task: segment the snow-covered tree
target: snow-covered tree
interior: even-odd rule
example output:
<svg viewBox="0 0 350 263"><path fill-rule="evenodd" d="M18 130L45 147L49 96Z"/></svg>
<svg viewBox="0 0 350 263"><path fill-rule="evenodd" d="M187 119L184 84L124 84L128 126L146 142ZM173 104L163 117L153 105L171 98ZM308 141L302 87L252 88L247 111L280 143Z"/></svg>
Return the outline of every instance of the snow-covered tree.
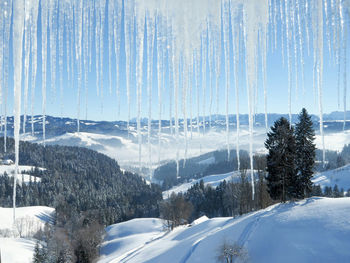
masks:
<svg viewBox="0 0 350 263"><path fill-rule="evenodd" d="M288 199L294 197L296 190L295 191L296 183L296 172L295 157L296 147L293 127L290 124L288 120L282 117L283 118L278 119L271 128L271 132L267 134L267 139L265 142L265 146L268 150L267 161L267 173L268 171L267 181L268 191L272 199L284 202Z"/></svg>
<svg viewBox="0 0 350 263"><path fill-rule="evenodd" d="M297 183L297 189L296 197L303 198L310 195L312 188L312 182L313 170L315 162L315 155L316 147L314 142L315 138L315 132L313 128L313 124L310 116L305 108L303 108L298 117L298 122L295 127L295 133L296 155Z"/></svg>

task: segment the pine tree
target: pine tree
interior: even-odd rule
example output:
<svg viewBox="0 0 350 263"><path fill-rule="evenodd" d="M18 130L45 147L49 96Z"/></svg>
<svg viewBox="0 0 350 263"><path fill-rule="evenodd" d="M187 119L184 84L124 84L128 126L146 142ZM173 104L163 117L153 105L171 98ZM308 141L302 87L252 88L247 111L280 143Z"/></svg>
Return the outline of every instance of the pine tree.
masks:
<svg viewBox="0 0 350 263"><path fill-rule="evenodd" d="M34 254L33 263L40 263L44 262L45 257L44 256L43 252L39 245L39 241L37 241L36 244L34 251Z"/></svg>
<svg viewBox="0 0 350 263"><path fill-rule="evenodd" d="M267 181L268 191L272 199L276 200L280 200L283 202L290 198L295 197L296 187L296 177L295 154L296 148L293 128L291 126L288 120L282 117L283 118L278 119L271 128L271 132L267 134L267 139L264 146L268 149L267 162L267 173L268 171Z"/></svg>
<svg viewBox="0 0 350 263"><path fill-rule="evenodd" d="M296 124L295 129L296 156L297 182L297 198L304 198L307 196L309 196L312 191L312 182L313 170L315 162L315 156L316 147L314 142L315 138L315 132L313 128L313 124L310 116L305 108L303 108L298 117L299 122Z"/></svg>

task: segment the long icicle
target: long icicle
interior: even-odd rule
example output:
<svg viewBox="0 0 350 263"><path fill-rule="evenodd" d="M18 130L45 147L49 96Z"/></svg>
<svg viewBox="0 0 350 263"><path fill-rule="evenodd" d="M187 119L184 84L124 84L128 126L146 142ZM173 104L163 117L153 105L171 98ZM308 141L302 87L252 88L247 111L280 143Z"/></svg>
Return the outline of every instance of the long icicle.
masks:
<svg viewBox="0 0 350 263"><path fill-rule="evenodd" d="M48 44L47 46L48 30L48 2L46 1L42 1L41 4L41 20L42 42L41 47L42 45L42 126L43 142L44 147L46 143L46 97L47 75L47 50Z"/></svg>
<svg viewBox="0 0 350 263"><path fill-rule="evenodd" d="M31 36L31 133L33 137L34 135L34 109L35 89L36 85L37 63L37 25L38 17L39 1L37 0L33 6L31 18L32 19Z"/></svg>
<svg viewBox="0 0 350 263"><path fill-rule="evenodd" d="M142 145L141 122L141 115L142 93L142 84L143 72L142 68L143 64L143 55L144 49L143 51L144 43L144 18L143 20L141 15L140 21L138 21L136 30L136 47L137 51L136 60L136 84L137 106L137 126L138 148L138 152L139 170L141 173L142 162L141 164ZM145 14L140 14L143 15Z"/></svg>
<svg viewBox="0 0 350 263"><path fill-rule="evenodd" d="M147 133L148 155L148 167L150 174L150 179L152 179L152 147L151 143L152 121L152 87L153 81L152 83L153 73L152 75L153 69L153 60L154 38L154 22L150 17L148 14L147 19L147 25L146 23L147 31L147 85L148 107L148 116Z"/></svg>
<svg viewBox="0 0 350 263"><path fill-rule="evenodd" d="M224 35L223 33L224 47L225 69L225 81L226 91L225 95L226 101L226 133L227 155L227 159L229 162L230 157L230 153L229 132L229 96L230 84L230 80L229 76L230 76L229 49L229 14L227 10L230 8L224 6L223 9L225 10L223 16L223 27Z"/></svg>
<svg viewBox="0 0 350 263"><path fill-rule="evenodd" d="M7 113L8 95L9 73L9 63L10 41L10 30L11 26L12 6L12 0L9 0L4 2L5 9L4 12L4 22L5 20L4 27L4 59L3 57L4 63L4 104L3 102L4 110L4 152L7 152L7 118L8 120Z"/></svg>
<svg viewBox="0 0 350 263"><path fill-rule="evenodd" d="M20 128L21 98L21 94L22 72L22 52L23 36L24 28L25 6L24 0L14 0L13 7L13 15L15 18L13 21L13 35L14 73L14 127L15 149L15 172L13 178L13 223L15 226L16 216L16 194L17 176L19 172L18 168L19 160L19 134Z"/></svg>

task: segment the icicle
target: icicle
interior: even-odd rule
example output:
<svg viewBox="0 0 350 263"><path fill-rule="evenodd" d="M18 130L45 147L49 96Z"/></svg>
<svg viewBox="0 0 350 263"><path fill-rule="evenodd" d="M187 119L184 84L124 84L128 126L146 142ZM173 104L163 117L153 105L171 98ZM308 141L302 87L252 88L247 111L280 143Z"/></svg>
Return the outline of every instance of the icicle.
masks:
<svg viewBox="0 0 350 263"><path fill-rule="evenodd" d="M292 107L291 100L292 78L291 80L292 74L291 64L290 45L290 40L291 36L290 34L289 15L289 1L286 1L285 4L285 16L286 36L286 43L287 55L288 75L288 101L289 117L289 121L291 126L292 124Z"/></svg>
<svg viewBox="0 0 350 263"><path fill-rule="evenodd" d="M200 111L200 103L199 86L199 72L200 60L198 55L196 51L194 55L195 57L195 78L196 96L197 112L197 116L196 120L197 126L197 131L199 137L200 135L200 117L199 119ZM200 141L200 154L201 152L201 139Z"/></svg>
<svg viewBox="0 0 350 263"><path fill-rule="evenodd" d="M31 22L31 29L30 27L31 33L31 132L34 137L34 109L35 89L36 85L37 63L37 24L38 18L39 0L35 0L32 5Z"/></svg>
<svg viewBox="0 0 350 263"><path fill-rule="evenodd" d="M100 89L101 89L100 84L100 55L101 57L100 50L101 52L100 43L100 39L99 39L101 24L101 19L100 17L101 15L99 10L100 8L101 1L97 1L98 2L95 2L96 21L95 32L95 44L96 50L95 48L96 54L95 62L96 72L96 82L97 94L99 97L101 92Z"/></svg>
<svg viewBox="0 0 350 263"><path fill-rule="evenodd" d="M9 0L4 2L4 51L3 55L4 75L4 82L3 80L4 86L4 104L3 102L4 110L4 152L8 151L7 150L7 108L8 94L9 72L9 60L10 46L9 48L10 42L10 30L11 26L12 8L12 0Z"/></svg>
<svg viewBox="0 0 350 263"><path fill-rule="evenodd" d="M46 130L45 132L46 126L46 97L47 75L47 50L48 44L47 46L48 32L48 2L46 1L42 1L41 4L41 19L42 45L41 43L42 49L42 123L43 139L43 143L45 147L46 139Z"/></svg>
<svg viewBox="0 0 350 263"><path fill-rule="evenodd" d="M316 55L316 62L315 60L316 65L317 79L318 101L320 120L320 132L322 140L323 158L322 157L323 163L323 167L325 167L325 145L324 141L323 120L323 106L322 99L323 77L323 40L324 42L323 35L323 0L317 0L316 5L314 11L314 21L313 26L314 26L313 30L315 35L314 36L314 47Z"/></svg>
<svg viewBox="0 0 350 263"><path fill-rule="evenodd" d="M304 67L304 41L303 34L301 28L301 24L300 11L301 13L300 6L300 0L296 0L297 10L297 15L298 33L300 58L301 75L302 87L303 95L305 95L305 84Z"/></svg>
<svg viewBox="0 0 350 263"><path fill-rule="evenodd" d="M307 50L307 54L310 55L310 33L308 24L306 23L305 27L306 41ZM305 16L308 17L309 17L309 6L308 2L310 1L305 1ZM308 19L305 19L305 21L308 21Z"/></svg>
<svg viewBox="0 0 350 263"><path fill-rule="evenodd" d="M178 90L179 84L178 85L179 79L179 70L178 66L175 62L175 55L173 50L172 57L173 70L174 78L173 76L174 82L174 86L175 112L175 126L176 146L176 159L177 173L177 177L179 177L179 128L178 109L178 100L179 94Z"/></svg>
<svg viewBox="0 0 350 263"><path fill-rule="evenodd" d="M151 143L152 121L152 83L153 73L152 75L153 67L153 60L154 38L155 34L154 29L154 22L150 17L148 14L146 21L147 35L147 85L148 107L148 121L147 128L148 132L147 136L148 152L148 166L150 173L150 178L152 178L152 153Z"/></svg>
<svg viewBox="0 0 350 263"><path fill-rule="evenodd" d="M141 123L141 119L142 89L143 69L142 71L143 60L144 32L144 15L146 14L140 13L135 17L139 18L139 22L138 20L136 26L136 51L137 49L136 56L136 83L137 105L137 127L138 145L139 169L141 173L141 156L142 144Z"/></svg>
<svg viewBox="0 0 350 263"><path fill-rule="evenodd" d="M209 75L209 87L210 91L209 100L209 129L211 129L212 115L213 93L212 84L213 66L213 47L212 34L209 22L209 19L207 23L208 33L208 57Z"/></svg>
<svg viewBox="0 0 350 263"><path fill-rule="evenodd" d="M185 167L187 157L188 145L188 129L187 110L187 99L188 81L188 74L187 67L183 62L182 69L182 97L183 117L183 124L185 143L185 149L184 158L183 167Z"/></svg>
<svg viewBox="0 0 350 263"><path fill-rule="evenodd" d="M88 75L89 67L88 63L89 49L91 49L89 38L90 31L89 20L89 8L90 8L89 4L87 4L83 6L83 34L82 38L83 44L83 59L84 77L85 97L85 118L87 121L88 117ZM91 62L91 58L90 56L90 60Z"/></svg>
<svg viewBox="0 0 350 263"><path fill-rule="evenodd" d="M74 7L75 15L74 13L75 19L75 32L76 36L75 47L75 57L77 65L77 69L78 73L77 80L78 87L77 92L77 131L79 134L80 130L80 102L81 98L82 78L82 40L83 32L82 34L83 26L82 28L83 20L83 10L82 1L78 0L76 0Z"/></svg>
<svg viewBox="0 0 350 263"><path fill-rule="evenodd" d="M225 81L226 91L225 95L226 101L226 133L227 155L227 159L229 162L230 158L230 154L229 133L229 101L230 79L230 65L229 60L230 62L229 53L229 14L227 10L229 9L224 2L223 10L225 10L223 16L223 33L224 48L225 70Z"/></svg>
<svg viewBox="0 0 350 263"><path fill-rule="evenodd" d="M261 46L262 52L261 50L262 66L262 77L263 81L264 99L264 104L265 120L265 124L266 134L268 131L268 120L267 101L267 86L266 82L267 78L266 73L267 68L266 57L267 48L266 45L266 36L264 31L261 35L262 41L261 39L262 44Z"/></svg>
<svg viewBox="0 0 350 263"><path fill-rule="evenodd" d="M124 30L125 46L126 62L125 66L126 72L126 88L127 98L128 112L127 127L128 135L129 137L130 123L131 101L130 88L130 84L132 77L132 69L131 71L132 63L131 59L132 54L131 53L133 42L133 33L132 31L134 27L134 11L132 7L126 6L126 2L124 1L123 0L124 6Z"/></svg>
<svg viewBox="0 0 350 263"><path fill-rule="evenodd" d="M157 17L156 28L156 37L157 59L157 77L158 99L158 165L160 165L161 145L162 119L161 121L162 115L162 80L164 80L163 73L164 67L163 69L163 64L164 54L163 56L164 49L162 37L161 32L161 21L159 20L159 16Z"/></svg>
<svg viewBox="0 0 350 263"><path fill-rule="evenodd" d="M63 116L63 72L64 62L63 64L64 56L64 23L65 25L64 16L64 2L59 0L58 4L59 8L58 21L58 50L59 54L58 58L59 72L59 78L60 98L60 111L61 119Z"/></svg>
<svg viewBox="0 0 350 263"><path fill-rule="evenodd" d="M49 39L50 55L49 60L50 58L51 78L51 89L54 95L49 97L53 100L55 100L56 94L56 52L57 46L56 48L57 38L57 23L58 25L57 16L57 9L58 5L57 0L49 0L48 9L49 7L49 12L48 16L49 16L48 22L49 30Z"/></svg>
<svg viewBox="0 0 350 263"><path fill-rule="evenodd" d="M347 68L346 62L347 60L346 55L347 32L347 28L345 25L344 11L343 8L344 8L342 3L340 3L340 20L341 30L343 33L343 37L342 35L343 41L343 45L342 49L343 53L343 99L344 113L344 117L343 130L345 130L346 122L346 117L347 103L346 105L347 99L347 74L346 76Z"/></svg>
<svg viewBox="0 0 350 263"><path fill-rule="evenodd" d="M15 172L13 178L14 182L13 189L13 224L15 224L16 216L16 194L17 176L19 172L18 168L19 160L19 139L20 124L21 102L21 94L22 72L22 55L23 33L24 29L25 9L24 11L25 4L24 0L14 0L13 5L13 39L14 69L14 127L15 149Z"/></svg>
<svg viewBox="0 0 350 263"><path fill-rule="evenodd" d="M29 70L30 50L30 45L31 33L30 29L31 25L30 18L30 11L31 13L30 6L31 2L26 2L25 11L25 24L24 37L25 41L24 46L24 55L25 53L24 60L24 97L23 101L24 105L23 124L22 130L25 135L26 129L27 107L28 100L29 76Z"/></svg>
<svg viewBox="0 0 350 263"><path fill-rule="evenodd" d="M215 42L215 56L214 54L215 62L215 87L216 105L216 119L218 119L219 115L219 100L220 96L219 95L220 73L221 55L221 29L220 32L219 31L218 36Z"/></svg>
<svg viewBox="0 0 350 263"><path fill-rule="evenodd" d="M280 10L280 17L281 27L280 25L281 31L281 43L282 63L284 66L285 62L285 52L284 47L285 43L284 43L286 40L287 43L285 44L288 44L288 39L284 40L285 32L284 34L285 28L284 30L285 20L283 14L284 16L283 1L280 1L280 6L279 4Z"/></svg>
<svg viewBox="0 0 350 263"><path fill-rule="evenodd" d="M202 98L203 96L202 105L202 116L203 130L203 134L205 134L206 130L206 98L207 78L207 33L206 31L206 36L203 36L202 43L202 57L201 55L202 63Z"/></svg>
<svg viewBox="0 0 350 263"><path fill-rule="evenodd" d="M120 56L121 28L122 7L122 0L117 0L117 1L114 8L114 40L116 67L116 93L118 101L118 116L120 116L120 102L121 104L120 97L120 93L119 72L119 68L120 60L119 56Z"/></svg>
<svg viewBox="0 0 350 263"><path fill-rule="evenodd" d="M233 43L233 53L234 73L235 86L236 106L236 147L237 167L237 171L240 171L240 123L239 102L239 97L238 76L238 68L239 48L239 34L238 30L234 26L233 29L233 38L234 36Z"/></svg>
<svg viewBox="0 0 350 263"><path fill-rule="evenodd" d="M347 57L346 46L346 33L347 29L345 28L344 36L345 34L345 36L343 40L344 41L344 45L343 52L344 52L343 59L343 68L344 66L343 73L343 88L344 88L343 93L344 99L343 97L344 113L344 118L343 129L345 132L346 122L347 104L346 105L347 97L347 73L346 75L347 70L346 55Z"/></svg>
<svg viewBox="0 0 350 263"><path fill-rule="evenodd" d="M108 1L108 77L109 91L109 95L113 94L112 93L112 53L113 47L114 33L113 28L114 30L114 17L115 1L110 1L112 0Z"/></svg>
<svg viewBox="0 0 350 263"><path fill-rule="evenodd" d="M254 88L257 83L257 74L256 70L257 60L256 56L257 52L257 48L256 44L258 39L258 32L266 32L266 28L268 21L268 1L260 1L259 9L253 4L256 3L252 0L244 3L243 13L244 25L243 29L244 33L244 37L246 50L246 63L247 91L248 98L249 120L249 138L250 168L252 192L252 199L254 200L255 191L254 182L253 157L253 130L254 132L253 121L254 105L252 105L254 101ZM256 20L257 16L259 19Z"/></svg>
<svg viewBox="0 0 350 263"><path fill-rule="evenodd" d="M291 14L292 30L293 40L294 58L294 62L295 70L294 68L295 80L295 89L296 99L298 99L298 87L299 83L298 70L298 53L296 37L297 37L297 28L296 30L297 22L295 16L295 8L296 4L294 1L296 0L293 0L291 6Z"/></svg>
<svg viewBox="0 0 350 263"><path fill-rule="evenodd" d="M273 19L274 29L274 48L276 51L277 47L277 30L278 32L277 17L278 12L277 9L277 0L275 0L274 3L274 15Z"/></svg>
<svg viewBox="0 0 350 263"><path fill-rule="evenodd" d="M0 108L1 112L0 123L0 132L3 132L3 121L4 117L2 113L3 95L3 87L4 83L3 74L3 61L4 43L4 39L3 35L4 27L4 12L2 11L0 13L0 57L0 77L1 75L0 82ZM3 1L0 4L0 10L4 10L5 10Z"/></svg>
<svg viewBox="0 0 350 263"><path fill-rule="evenodd" d="M190 137L192 141L193 135L193 108L192 110L193 103L192 101L193 97L193 90L192 85L193 87L193 83L194 77L193 79L194 73L194 58L192 54L192 57L191 62L189 67L190 69L188 74L189 84L189 93L190 99L189 97L190 109Z"/></svg>

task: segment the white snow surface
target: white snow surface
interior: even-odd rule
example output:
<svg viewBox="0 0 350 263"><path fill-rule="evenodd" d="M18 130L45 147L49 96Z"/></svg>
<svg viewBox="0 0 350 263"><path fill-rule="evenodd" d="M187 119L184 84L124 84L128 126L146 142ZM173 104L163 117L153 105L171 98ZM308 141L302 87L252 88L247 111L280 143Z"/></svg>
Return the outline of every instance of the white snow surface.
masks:
<svg viewBox="0 0 350 263"><path fill-rule="evenodd" d="M30 175L24 173L30 171L36 168L37 167L24 165L19 165L19 173L21 173L17 175L17 180L21 182L22 180L22 172L23 174L24 183L28 183L30 180ZM7 175L12 177L14 173L15 169L15 165L13 164L11 165L0 165L0 176L4 176L5 171ZM45 170L45 168L38 167L39 170ZM36 179L38 182L42 179L37 177ZM32 178L33 183L35 178L33 175Z"/></svg>
<svg viewBox="0 0 350 263"><path fill-rule="evenodd" d="M202 180L203 180L205 186L209 185L215 188L222 182L226 179L226 182L230 181L237 182L240 180L240 173L236 171L232 172L223 174L218 174L210 175L203 177L199 179L193 180L192 181L175 186L170 189L163 192L163 199L165 199L169 197L173 192L177 194L180 193L184 193L194 185Z"/></svg>
<svg viewBox="0 0 350 263"><path fill-rule="evenodd" d="M135 219L125 222L109 226L106 229L107 234L100 250L101 254L101 258L98 262L102 263L113 262L118 262L128 255L134 251L143 247L148 243L160 238L167 233L163 231L164 227L163 220L159 219L151 218L145 218L143 219Z"/></svg>
<svg viewBox="0 0 350 263"><path fill-rule="evenodd" d="M0 208L0 240L1 262L8 263L28 263L32 262L36 240L30 237L34 233L39 229L44 227L45 223L52 223L53 218L54 208L42 206L35 206L31 207L24 207L16 208L16 227L13 226L13 208ZM28 236L25 238L20 238L18 231L20 227L22 231L22 236Z"/></svg>
<svg viewBox="0 0 350 263"><path fill-rule="evenodd" d="M33 259L34 249L35 249L36 241L32 239L18 238L0 238L1 258L2 262L7 263L31 263Z"/></svg>
<svg viewBox="0 0 350 263"><path fill-rule="evenodd" d="M177 227L171 232L161 232L161 221L155 218L156 226L150 225L151 219L137 219L108 227L106 241L101 250L103 255L99 262L144 262L153 263L170 262L174 263L181 262L191 263L196 262L209 263L217 261L218 249L223 242L236 242L244 247L248 252L250 262L336 262L348 262L350 258L349 244L350 240L350 198L340 198L336 199L315 197L296 202L274 205L265 209L236 218L214 218L206 220L199 220L198 224Z"/></svg>
<svg viewBox="0 0 350 263"><path fill-rule="evenodd" d="M350 164L349 164L342 167L332 170L327 171L320 173L315 174L312 180L314 184L319 185L323 188L327 186L333 187L336 185L338 186L339 190L342 188L346 191L350 188Z"/></svg>

